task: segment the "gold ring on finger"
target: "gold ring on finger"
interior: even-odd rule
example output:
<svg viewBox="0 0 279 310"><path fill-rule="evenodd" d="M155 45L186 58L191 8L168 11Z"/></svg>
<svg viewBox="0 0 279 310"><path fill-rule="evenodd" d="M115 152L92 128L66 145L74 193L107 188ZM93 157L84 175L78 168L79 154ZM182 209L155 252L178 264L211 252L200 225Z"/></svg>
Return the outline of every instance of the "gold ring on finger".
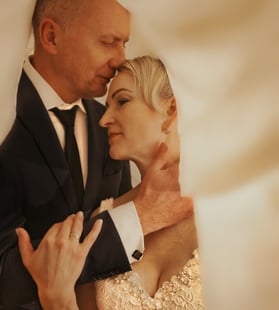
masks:
<svg viewBox="0 0 279 310"><path fill-rule="evenodd" d="M76 233L72 232L71 231L69 237L72 238L74 238L78 240L79 242L80 236L80 235Z"/></svg>

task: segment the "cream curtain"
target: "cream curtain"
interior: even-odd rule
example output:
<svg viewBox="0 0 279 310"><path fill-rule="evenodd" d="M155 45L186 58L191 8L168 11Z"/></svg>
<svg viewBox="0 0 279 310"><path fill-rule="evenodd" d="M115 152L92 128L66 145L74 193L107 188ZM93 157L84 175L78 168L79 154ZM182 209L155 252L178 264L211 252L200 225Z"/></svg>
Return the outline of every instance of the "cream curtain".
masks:
<svg viewBox="0 0 279 310"><path fill-rule="evenodd" d="M181 139L181 157L180 178L183 195L192 195L195 199L195 209L202 266L203 289L206 309L214 310L241 309L245 310L266 309L271 310L279 309L279 173L279 111L278 92L279 70L279 2L275 0L223 0L202 1L180 0L133 0L118 0L132 12L133 18L132 42L128 46L128 56L133 57L137 55L150 54L160 57L167 66L179 105L179 123Z"/></svg>
<svg viewBox="0 0 279 310"><path fill-rule="evenodd" d="M0 7L0 36L1 46L0 57L1 61L0 80L0 128L0 142L4 139L12 124L15 116L16 94L17 86L20 75L22 69L22 65L27 48L28 40L31 28L31 18L36 0L1 0Z"/></svg>

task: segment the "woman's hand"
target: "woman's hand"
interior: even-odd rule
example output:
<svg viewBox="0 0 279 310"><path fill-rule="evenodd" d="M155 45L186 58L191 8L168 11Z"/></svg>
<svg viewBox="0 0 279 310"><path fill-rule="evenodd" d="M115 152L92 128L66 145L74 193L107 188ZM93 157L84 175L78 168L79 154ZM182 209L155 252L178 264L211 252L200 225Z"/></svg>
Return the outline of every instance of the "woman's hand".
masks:
<svg viewBox="0 0 279 310"><path fill-rule="evenodd" d="M88 253L91 247L99 235L102 225L102 220L97 220L91 230L81 244L79 240L83 227L83 213L79 212L75 215L71 215L63 222L55 224L50 228L40 243L38 248L34 250L30 240L29 234L22 228L17 228L18 239L20 252L22 257L23 263L35 281L38 287L38 292L41 304L44 309L78 309L75 294L74 287L77 280L80 275Z"/></svg>

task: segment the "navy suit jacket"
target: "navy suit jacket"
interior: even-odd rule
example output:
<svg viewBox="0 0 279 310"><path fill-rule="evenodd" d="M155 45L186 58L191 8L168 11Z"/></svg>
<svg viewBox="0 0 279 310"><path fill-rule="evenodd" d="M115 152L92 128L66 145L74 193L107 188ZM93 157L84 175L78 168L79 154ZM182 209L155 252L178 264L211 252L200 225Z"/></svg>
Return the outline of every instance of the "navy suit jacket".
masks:
<svg viewBox="0 0 279 310"><path fill-rule="evenodd" d="M46 110L36 90L23 71L19 84L17 100L17 115L13 127L0 148L0 275L0 309L32 309L36 309L37 302L36 287L30 276L22 264L18 249L15 227L22 226L29 231L34 247L38 244L46 232L54 223L62 221L70 214L78 211L73 185L70 176L64 154L53 126ZM90 228L96 219L90 220L90 215L93 210L98 207L101 200L110 197L117 197L131 188L130 173L128 162L112 160L109 156L109 149L106 129L100 127L98 123L105 109L103 105L93 100L82 100L87 113L88 129L88 175L82 208L85 216L85 234ZM104 219L102 231L98 239L91 250L78 283L106 277L129 270L130 266L117 231L107 211L98 216Z"/></svg>

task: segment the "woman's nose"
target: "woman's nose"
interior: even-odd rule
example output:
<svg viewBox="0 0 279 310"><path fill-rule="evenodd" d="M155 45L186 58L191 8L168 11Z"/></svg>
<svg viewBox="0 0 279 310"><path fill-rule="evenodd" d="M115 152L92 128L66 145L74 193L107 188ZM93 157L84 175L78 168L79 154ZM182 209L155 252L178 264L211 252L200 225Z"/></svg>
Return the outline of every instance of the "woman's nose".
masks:
<svg viewBox="0 0 279 310"><path fill-rule="evenodd" d="M110 126L114 121L114 119L111 114L109 110L107 110L103 115L100 120L99 123L100 126L106 128Z"/></svg>

